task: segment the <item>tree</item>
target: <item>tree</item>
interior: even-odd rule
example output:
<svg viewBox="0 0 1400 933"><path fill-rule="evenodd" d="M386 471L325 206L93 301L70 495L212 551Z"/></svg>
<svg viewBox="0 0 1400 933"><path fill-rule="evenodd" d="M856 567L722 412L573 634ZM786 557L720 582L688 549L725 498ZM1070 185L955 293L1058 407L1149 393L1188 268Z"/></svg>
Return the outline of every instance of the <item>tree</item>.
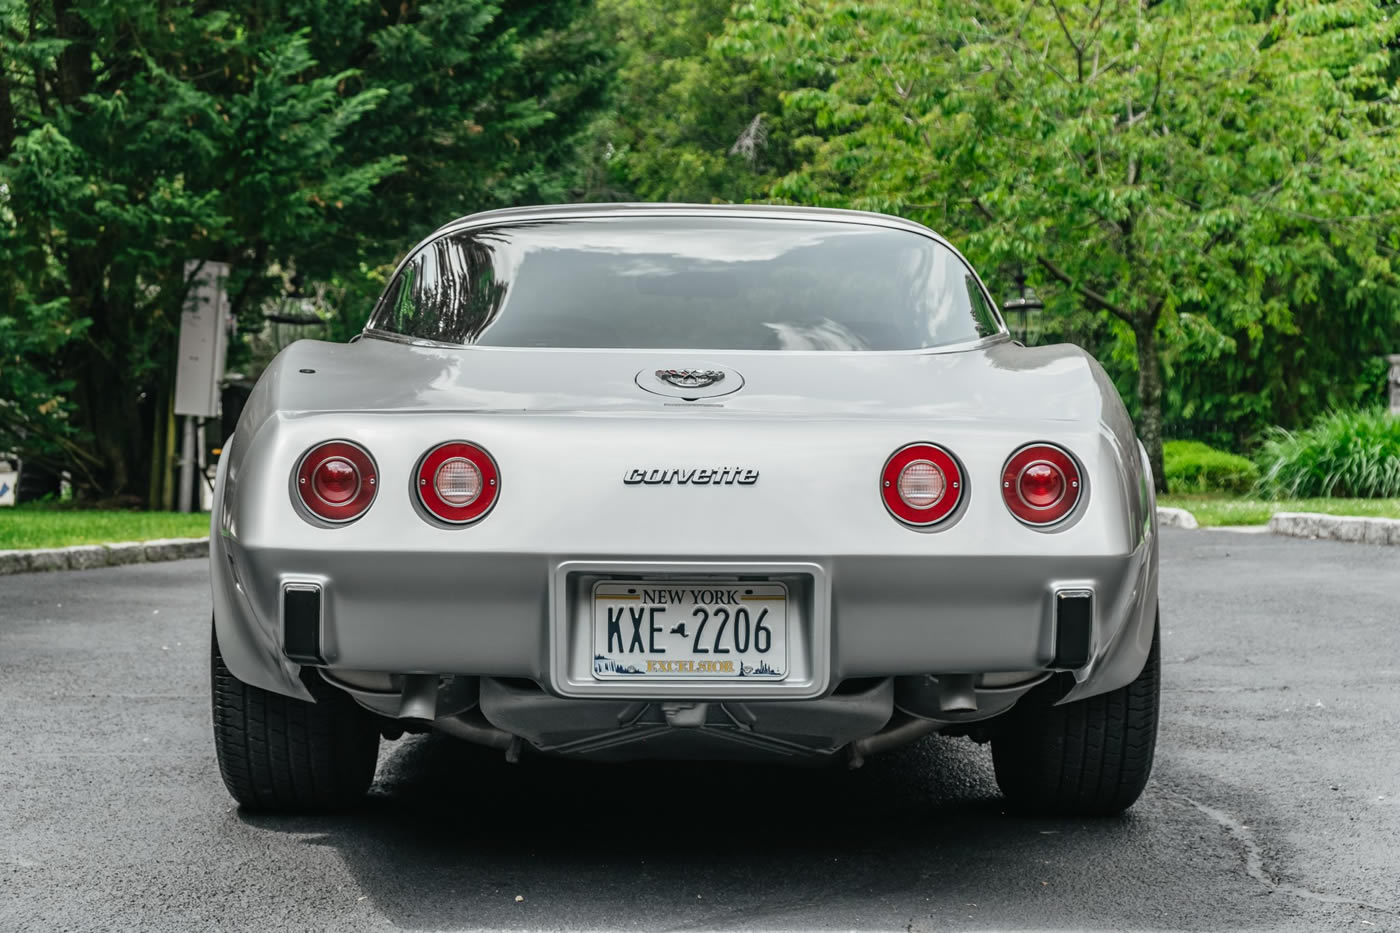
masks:
<svg viewBox="0 0 1400 933"><path fill-rule="evenodd" d="M1244 4L1230 0L1091 0L985 0L975 3L769 0L745 5L728 41L766 50L769 67L791 80L816 85L786 95L786 108L812 115L821 133L804 142L810 161L774 186L778 198L904 212L960 237L983 267L1023 269L1055 314L1083 308L1109 315L1135 348L1137 423L1162 489L1162 341L1189 329L1257 334L1293 331L1292 307L1318 298L1323 272L1346 266L1361 272L1349 288L1363 294L1394 280L1389 251L1400 176L1395 96L1386 72L1398 24L1371 0Z"/></svg>
<svg viewBox="0 0 1400 933"><path fill-rule="evenodd" d="M617 66L612 39L601 31L591 0L471 0L300 4L277 0L266 4L265 21L308 29L311 52L324 73L350 72L340 91L383 93L373 109L360 118L343 143L348 164L367 164L389 152L401 158L399 169L376 185L372 201L348 207L343 235L325 246L334 253L357 249L366 263L382 264L443 223L469 213L496 207L567 200L577 180L580 137L606 102Z"/></svg>
<svg viewBox="0 0 1400 933"><path fill-rule="evenodd" d="M797 166L790 156L791 121L784 118L777 88L752 59L731 50L724 54L712 45L725 31L731 0L682 0L661 5L651 0L601 0L600 7L610 32L617 36L621 58L612 106L591 129L589 173L580 192L585 199L696 202L741 202L764 197L774 178Z"/></svg>
<svg viewBox="0 0 1400 933"><path fill-rule="evenodd" d="M187 289L185 259L228 261L232 266L231 303L241 317L255 321L265 300L318 283L333 282L362 319L380 268L415 240L458 213L559 194L572 139L598 102L608 68L599 40L578 26L587 1L544 4L457 0L439 2L249 2L224 10L156 0L0 0L0 261L16 272L0 285L0 387L21 389L0 411L0 446L32 447L39 431L64 435L60 414L67 409L90 454L65 456L81 494L163 497L176 324Z"/></svg>

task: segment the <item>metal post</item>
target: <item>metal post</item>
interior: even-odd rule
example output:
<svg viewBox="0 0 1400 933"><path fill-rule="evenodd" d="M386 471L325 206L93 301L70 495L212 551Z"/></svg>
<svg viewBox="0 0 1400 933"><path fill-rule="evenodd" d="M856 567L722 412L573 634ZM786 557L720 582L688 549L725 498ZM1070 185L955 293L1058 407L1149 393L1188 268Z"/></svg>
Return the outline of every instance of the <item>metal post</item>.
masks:
<svg viewBox="0 0 1400 933"><path fill-rule="evenodd" d="M194 416L186 415L184 419L180 464L178 511L184 513L190 513L193 490L196 454L196 428Z"/></svg>
<svg viewBox="0 0 1400 933"><path fill-rule="evenodd" d="M1389 410L1392 415L1400 416L1400 355L1389 355L1386 360L1390 365L1388 374L1389 390Z"/></svg>

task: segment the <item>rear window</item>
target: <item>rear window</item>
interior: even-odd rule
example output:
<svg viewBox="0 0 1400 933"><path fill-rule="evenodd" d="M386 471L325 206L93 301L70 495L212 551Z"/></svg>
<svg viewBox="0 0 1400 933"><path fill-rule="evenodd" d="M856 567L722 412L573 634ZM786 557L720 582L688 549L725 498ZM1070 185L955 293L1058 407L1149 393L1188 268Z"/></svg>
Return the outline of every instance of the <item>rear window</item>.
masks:
<svg viewBox="0 0 1400 933"><path fill-rule="evenodd" d="M578 219L508 224L442 236L418 251L393 280L370 320L370 329L445 343L502 347L770 350L912 350L961 343L1000 332L1000 324L970 270L948 247L917 233L861 224L754 218L655 217Z"/></svg>

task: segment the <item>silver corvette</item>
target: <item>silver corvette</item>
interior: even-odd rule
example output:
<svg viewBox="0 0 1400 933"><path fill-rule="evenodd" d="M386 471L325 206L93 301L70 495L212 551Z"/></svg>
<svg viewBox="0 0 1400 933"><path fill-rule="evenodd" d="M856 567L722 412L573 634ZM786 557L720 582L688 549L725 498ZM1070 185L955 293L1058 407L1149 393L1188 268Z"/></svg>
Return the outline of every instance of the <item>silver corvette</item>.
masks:
<svg viewBox="0 0 1400 933"><path fill-rule="evenodd" d="M1133 804L1151 772L1158 709L1157 534L1150 468L1117 392L1096 361L1074 346L1023 347L1011 339L985 286L955 248L923 226L885 215L799 208L632 205L515 209L474 215L440 228L399 264L362 337L345 346L306 340L285 349L260 379L218 466L211 554L215 634L212 665L216 750L227 788L244 807L299 809L351 804L372 783L380 739L433 729L501 750L511 761L535 753L603 761L662 758L861 762L935 731L991 742L997 780L1011 804L1037 813L1112 814Z"/></svg>

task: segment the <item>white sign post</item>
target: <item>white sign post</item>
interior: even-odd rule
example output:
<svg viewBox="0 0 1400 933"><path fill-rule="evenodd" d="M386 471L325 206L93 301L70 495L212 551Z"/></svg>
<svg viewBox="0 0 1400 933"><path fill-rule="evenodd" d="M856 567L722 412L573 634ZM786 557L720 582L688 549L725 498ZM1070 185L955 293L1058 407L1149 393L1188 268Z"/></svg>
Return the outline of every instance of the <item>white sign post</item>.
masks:
<svg viewBox="0 0 1400 933"><path fill-rule="evenodd" d="M184 417L181 457L178 511L191 511L196 455L196 419L215 417L220 414L220 386L224 373L228 333L228 304L226 288L229 267L226 263L191 261L185 263L185 278L192 281L181 319L174 403L174 413Z"/></svg>
<svg viewBox="0 0 1400 933"><path fill-rule="evenodd" d="M0 460L0 507L13 507L16 503L18 478L19 474L13 463L5 460Z"/></svg>

